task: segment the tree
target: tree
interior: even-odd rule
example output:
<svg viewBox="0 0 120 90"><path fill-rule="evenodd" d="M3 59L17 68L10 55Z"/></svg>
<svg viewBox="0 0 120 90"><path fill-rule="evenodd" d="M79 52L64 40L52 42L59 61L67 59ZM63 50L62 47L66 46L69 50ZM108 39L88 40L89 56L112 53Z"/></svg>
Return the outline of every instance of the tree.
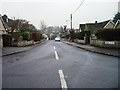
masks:
<svg viewBox="0 0 120 90"><path fill-rule="evenodd" d="M73 29L69 31L70 33L70 41L71 39L73 43L74 39L76 39L76 35L74 30Z"/></svg>
<svg viewBox="0 0 120 90"><path fill-rule="evenodd" d="M44 21L41 21L40 24L40 30L44 30L45 31L47 27L47 26Z"/></svg>
<svg viewBox="0 0 120 90"><path fill-rule="evenodd" d="M33 24L29 24L29 21L28 21L24 19L18 19L14 20L14 21L12 25L11 26L11 31L12 29L11 33L12 32L15 30L21 32L27 31L32 32L33 31L37 31L37 30Z"/></svg>
<svg viewBox="0 0 120 90"><path fill-rule="evenodd" d="M11 32L10 32L12 35L14 31L18 31L18 28L19 20L15 20L9 25L11 28Z"/></svg>
<svg viewBox="0 0 120 90"><path fill-rule="evenodd" d="M120 21L120 12L118 12L113 19L113 22L116 23L119 18Z"/></svg>
<svg viewBox="0 0 120 90"><path fill-rule="evenodd" d="M65 27L62 29L66 32L67 25L62 26Z"/></svg>

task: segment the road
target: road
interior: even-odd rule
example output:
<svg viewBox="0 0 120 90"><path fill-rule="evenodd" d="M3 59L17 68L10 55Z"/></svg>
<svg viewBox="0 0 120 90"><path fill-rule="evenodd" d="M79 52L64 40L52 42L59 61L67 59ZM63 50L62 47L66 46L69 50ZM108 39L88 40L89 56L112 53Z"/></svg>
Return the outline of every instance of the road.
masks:
<svg viewBox="0 0 120 90"><path fill-rule="evenodd" d="M71 46L61 42L49 41L47 43L30 50L30 51L25 52L8 56L4 56L3 59L3 66L2 71L3 69L3 75L2 79L3 88L117 88L118 86L118 58L110 56L103 55L86 51L83 50L76 47Z"/></svg>

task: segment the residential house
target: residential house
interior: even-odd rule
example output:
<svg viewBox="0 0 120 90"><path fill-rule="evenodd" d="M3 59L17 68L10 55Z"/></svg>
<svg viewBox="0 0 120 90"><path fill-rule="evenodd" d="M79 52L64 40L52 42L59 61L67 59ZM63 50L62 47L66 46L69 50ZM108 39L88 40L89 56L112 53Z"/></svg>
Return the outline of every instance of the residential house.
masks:
<svg viewBox="0 0 120 90"><path fill-rule="evenodd" d="M80 32L80 30L78 29L74 29L75 32Z"/></svg>
<svg viewBox="0 0 120 90"><path fill-rule="evenodd" d="M79 27L81 31L91 31L91 33L95 33L98 30L102 29L102 28L105 28L105 26L106 26L106 28L110 27L110 24L109 23L111 23L111 20L103 21L103 22L97 22L96 20L95 23L86 23L86 24L80 24ZM107 23L108 25L106 25ZM109 23L108 23L109 22Z"/></svg>
<svg viewBox="0 0 120 90"><path fill-rule="evenodd" d="M114 26L115 29L120 29L120 20L118 20Z"/></svg>
<svg viewBox="0 0 120 90"><path fill-rule="evenodd" d="M79 30L80 32L85 30L85 24L79 24Z"/></svg>
<svg viewBox="0 0 120 90"><path fill-rule="evenodd" d="M1 16L0 17L0 35L5 34L6 34L6 29L4 23L4 22Z"/></svg>
<svg viewBox="0 0 120 90"><path fill-rule="evenodd" d="M0 14L0 48L4 47L3 46L2 34L6 34L6 32L7 34L6 29L4 25L4 22Z"/></svg>
<svg viewBox="0 0 120 90"><path fill-rule="evenodd" d="M109 29L114 28L115 25L113 21L111 20L102 28Z"/></svg>

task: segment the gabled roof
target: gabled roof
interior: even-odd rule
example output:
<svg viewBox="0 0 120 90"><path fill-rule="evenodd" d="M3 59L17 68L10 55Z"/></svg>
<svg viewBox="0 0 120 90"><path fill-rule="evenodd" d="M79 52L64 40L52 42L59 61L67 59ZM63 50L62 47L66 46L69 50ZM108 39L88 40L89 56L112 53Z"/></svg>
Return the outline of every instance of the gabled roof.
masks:
<svg viewBox="0 0 120 90"><path fill-rule="evenodd" d="M102 28L111 20L107 20L107 21L100 22L95 24L97 28Z"/></svg>
<svg viewBox="0 0 120 90"><path fill-rule="evenodd" d="M105 28L113 28L115 24L114 23L111 19L104 27ZM112 26L110 26L111 23Z"/></svg>
<svg viewBox="0 0 120 90"><path fill-rule="evenodd" d="M120 20L117 20L116 24L115 24L114 28L120 28Z"/></svg>
<svg viewBox="0 0 120 90"><path fill-rule="evenodd" d="M83 31L86 29L86 26L90 28L89 29L99 30L100 29L104 28L104 26L111 20L107 20L107 21L100 22L96 23L98 22L92 23L80 24L79 26L79 30L80 28L82 32Z"/></svg>

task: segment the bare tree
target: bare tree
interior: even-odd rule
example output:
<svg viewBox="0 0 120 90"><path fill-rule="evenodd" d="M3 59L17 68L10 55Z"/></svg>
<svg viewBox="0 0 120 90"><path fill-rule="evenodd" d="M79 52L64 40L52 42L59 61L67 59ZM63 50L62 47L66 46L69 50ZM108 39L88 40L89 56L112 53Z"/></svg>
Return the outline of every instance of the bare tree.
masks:
<svg viewBox="0 0 120 90"><path fill-rule="evenodd" d="M45 22L43 21L41 21L40 24L40 30L46 30L47 26Z"/></svg>

